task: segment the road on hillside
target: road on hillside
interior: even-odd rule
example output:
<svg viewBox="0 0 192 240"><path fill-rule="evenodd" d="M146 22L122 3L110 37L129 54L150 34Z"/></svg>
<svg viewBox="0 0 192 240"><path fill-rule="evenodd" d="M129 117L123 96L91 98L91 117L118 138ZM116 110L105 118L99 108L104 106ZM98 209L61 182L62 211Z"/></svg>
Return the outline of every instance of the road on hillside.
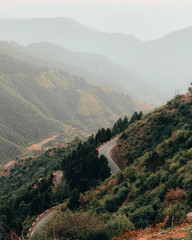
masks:
<svg viewBox="0 0 192 240"><path fill-rule="evenodd" d="M116 144L116 140L119 138L115 138L113 139L102 146L99 150L99 156L102 155L103 155L107 158L108 162L108 166L110 167L112 173L116 174L117 173L120 171L121 171L117 165L115 163L110 156L110 153L112 149ZM35 223L33 225L28 234L28 237L29 239L35 235L45 223L53 217L55 213L55 208L54 210L53 208L46 211L37 218ZM56 180L60 180L63 175L63 171L59 171L55 173L57 173Z"/></svg>
<svg viewBox="0 0 192 240"><path fill-rule="evenodd" d="M37 219L38 219L34 224L30 230L28 234L28 237L29 239L35 236L36 232L37 234L41 228L42 227L44 226L46 222L50 220L54 215L56 213L55 210L56 209L49 209L48 211L40 215Z"/></svg>
<svg viewBox="0 0 192 240"><path fill-rule="evenodd" d="M116 144L116 142L118 138L114 138L114 139L110 141L103 146L99 149L99 156L102 155L103 155L107 158L108 162L108 166L109 166L111 170L112 171L110 172L115 174L119 172L120 171L121 171L117 165L115 163L110 156L110 153L112 149Z"/></svg>

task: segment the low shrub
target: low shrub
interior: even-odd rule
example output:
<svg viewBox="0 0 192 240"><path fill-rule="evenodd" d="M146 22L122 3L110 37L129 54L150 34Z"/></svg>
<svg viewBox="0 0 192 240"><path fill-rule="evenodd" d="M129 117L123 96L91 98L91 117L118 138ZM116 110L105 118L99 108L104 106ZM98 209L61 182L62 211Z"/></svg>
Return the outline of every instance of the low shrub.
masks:
<svg viewBox="0 0 192 240"><path fill-rule="evenodd" d="M135 228L134 227L133 223L129 220L130 219L125 216L127 215L114 214L109 220L107 224L107 226L110 236L122 235L124 233Z"/></svg>
<svg viewBox="0 0 192 240"><path fill-rule="evenodd" d="M86 236L81 239L83 240L108 240L110 239L109 235L106 230L92 230L94 231L89 231L86 235Z"/></svg>

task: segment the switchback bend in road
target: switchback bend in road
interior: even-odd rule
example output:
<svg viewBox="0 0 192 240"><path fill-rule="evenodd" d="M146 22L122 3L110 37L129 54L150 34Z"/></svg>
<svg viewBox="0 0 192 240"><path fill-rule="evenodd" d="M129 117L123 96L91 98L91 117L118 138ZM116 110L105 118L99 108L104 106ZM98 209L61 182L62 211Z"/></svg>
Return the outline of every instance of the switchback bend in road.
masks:
<svg viewBox="0 0 192 240"><path fill-rule="evenodd" d="M118 166L117 166L113 160L110 156L110 153L112 149L116 144L116 142L118 138L117 137L104 144L99 150L99 156L102 155L103 155L107 158L108 162L108 166L110 167L111 171L111 173L115 174L121 171Z"/></svg>

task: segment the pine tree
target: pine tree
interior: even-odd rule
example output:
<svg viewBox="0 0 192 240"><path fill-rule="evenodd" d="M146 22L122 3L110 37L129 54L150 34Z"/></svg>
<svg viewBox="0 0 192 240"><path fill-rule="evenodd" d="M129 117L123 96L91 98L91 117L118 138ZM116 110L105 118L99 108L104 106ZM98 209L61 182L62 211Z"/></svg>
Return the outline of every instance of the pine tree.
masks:
<svg viewBox="0 0 192 240"><path fill-rule="evenodd" d="M129 123L128 117L126 116L125 116L123 121L124 129L126 129L128 127Z"/></svg>
<svg viewBox="0 0 192 240"><path fill-rule="evenodd" d="M107 127L106 134L106 141L109 141L111 139L112 135L112 133L110 129L108 128Z"/></svg>
<svg viewBox="0 0 192 240"><path fill-rule="evenodd" d="M68 208L73 211L74 210L78 209L78 208L80 205L80 200L79 202L80 198L80 195L78 191L76 190L74 190L70 199L69 200L68 204L67 205Z"/></svg>
<svg viewBox="0 0 192 240"><path fill-rule="evenodd" d="M136 112L134 112L130 120L130 123L132 123L136 121L137 119L138 121L139 114Z"/></svg>

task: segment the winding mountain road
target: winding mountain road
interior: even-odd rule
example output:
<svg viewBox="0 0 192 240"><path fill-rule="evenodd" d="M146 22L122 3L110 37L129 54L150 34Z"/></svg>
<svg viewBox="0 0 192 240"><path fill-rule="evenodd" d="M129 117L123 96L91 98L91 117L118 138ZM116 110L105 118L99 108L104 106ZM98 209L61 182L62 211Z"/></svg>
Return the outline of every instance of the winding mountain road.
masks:
<svg viewBox="0 0 192 240"><path fill-rule="evenodd" d="M50 211L46 214L47 213L43 214L43 215L34 225L31 229L31 230L28 235L29 240L31 237L35 237L33 236L40 231L41 227L43 227L47 222L48 221L54 216L55 212L55 210L48 210Z"/></svg>
<svg viewBox="0 0 192 240"><path fill-rule="evenodd" d="M27 236L30 240L32 236L33 238L47 222L53 217L56 212L56 208L61 205L57 205L57 206L51 208L47 210L38 216L34 222L33 223L27 235Z"/></svg>
<svg viewBox="0 0 192 240"><path fill-rule="evenodd" d="M110 156L110 153L112 149L116 144L116 142L118 138L116 137L103 145L98 151L99 151L99 156L103 155L107 158L108 162L108 166L110 167L112 175L113 174L115 174L121 171L117 165L115 163ZM52 209L47 210L38 217L29 231L28 236L29 239L35 235L39 231L42 226L46 224L47 221L51 219L54 215L56 211L55 207L51 208ZM57 171L59 172L56 172L58 176L56 177L59 179L63 176L63 172L61 171Z"/></svg>
<svg viewBox="0 0 192 240"><path fill-rule="evenodd" d="M107 158L108 162L108 166L109 166L111 170L112 171L110 172L115 174L119 172L120 171L121 171L117 165L115 163L110 156L110 153L112 149L116 144L116 142L118 138L117 137L113 139L108 142L103 146L99 149L99 156L102 155L103 155Z"/></svg>

